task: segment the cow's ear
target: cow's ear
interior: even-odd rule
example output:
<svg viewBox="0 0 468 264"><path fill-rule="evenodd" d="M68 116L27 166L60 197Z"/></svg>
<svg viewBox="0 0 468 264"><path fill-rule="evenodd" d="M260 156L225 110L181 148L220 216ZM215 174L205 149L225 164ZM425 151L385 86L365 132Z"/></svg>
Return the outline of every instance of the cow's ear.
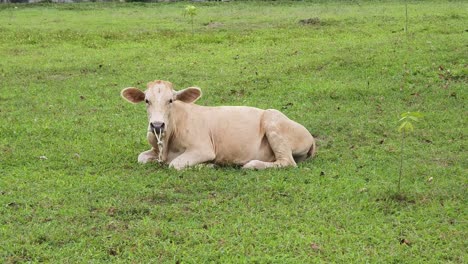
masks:
<svg viewBox="0 0 468 264"><path fill-rule="evenodd" d="M137 88L131 87L128 88L126 88L121 91L121 96L128 101L132 103L137 103L141 102L145 100L145 93Z"/></svg>
<svg viewBox="0 0 468 264"><path fill-rule="evenodd" d="M202 95L200 88L196 87L190 87L176 92L176 100L178 100L182 101L186 103L192 103L199 99Z"/></svg>

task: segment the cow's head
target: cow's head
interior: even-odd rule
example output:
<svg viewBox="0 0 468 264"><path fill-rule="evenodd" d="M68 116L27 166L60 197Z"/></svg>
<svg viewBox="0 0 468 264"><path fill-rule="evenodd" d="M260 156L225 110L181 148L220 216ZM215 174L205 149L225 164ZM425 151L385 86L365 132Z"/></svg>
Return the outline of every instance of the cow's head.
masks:
<svg viewBox="0 0 468 264"><path fill-rule="evenodd" d="M172 107L173 102L177 100L182 101L186 103L190 103L194 102L201 97L201 90L197 87L191 87L178 91L174 91L172 83L166 81L156 80L158 81L151 82L147 84L147 88L144 92L137 88L132 87L126 88L121 91L121 96L128 101L132 103L136 103L145 102L147 110L149 123L149 129L151 132L155 132L159 134L164 131L164 130L167 125L168 117Z"/></svg>

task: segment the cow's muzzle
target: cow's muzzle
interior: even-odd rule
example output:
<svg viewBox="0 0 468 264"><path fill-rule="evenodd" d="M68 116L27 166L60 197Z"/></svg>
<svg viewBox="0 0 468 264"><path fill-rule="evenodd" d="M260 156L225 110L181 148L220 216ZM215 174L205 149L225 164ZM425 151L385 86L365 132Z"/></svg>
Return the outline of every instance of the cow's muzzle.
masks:
<svg viewBox="0 0 468 264"><path fill-rule="evenodd" d="M160 134L164 131L165 125L163 122L153 122L151 123L150 124L151 130L156 133L159 134Z"/></svg>

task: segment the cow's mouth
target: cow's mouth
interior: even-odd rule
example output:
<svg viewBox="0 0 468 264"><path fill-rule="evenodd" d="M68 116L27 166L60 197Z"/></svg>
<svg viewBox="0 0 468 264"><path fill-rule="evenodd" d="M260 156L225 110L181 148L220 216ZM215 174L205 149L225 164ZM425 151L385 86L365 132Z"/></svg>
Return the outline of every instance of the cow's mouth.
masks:
<svg viewBox="0 0 468 264"><path fill-rule="evenodd" d="M152 132L156 134L161 135L164 131L164 129L162 128L152 128Z"/></svg>

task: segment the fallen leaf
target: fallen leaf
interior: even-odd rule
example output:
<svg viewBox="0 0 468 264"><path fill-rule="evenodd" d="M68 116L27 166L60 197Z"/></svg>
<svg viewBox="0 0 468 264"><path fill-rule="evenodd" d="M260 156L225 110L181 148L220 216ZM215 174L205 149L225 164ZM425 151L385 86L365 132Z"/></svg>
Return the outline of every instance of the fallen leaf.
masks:
<svg viewBox="0 0 468 264"><path fill-rule="evenodd" d="M118 253L114 248L110 248L108 251L108 254L114 256L118 255Z"/></svg>
<svg viewBox="0 0 468 264"><path fill-rule="evenodd" d="M316 251L320 251L321 249L321 248L318 244L314 243L311 243L310 246L312 250Z"/></svg>
<svg viewBox="0 0 468 264"><path fill-rule="evenodd" d="M291 106L293 106L293 103L289 102L281 107L283 108L281 109L286 109L290 107Z"/></svg>
<svg viewBox="0 0 468 264"><path fill-rule="evenodd" d="M115 207L111 207L107 210L107 214L110 216L114 216L117 210Z"/></svg>
<svg viewBox="0 0 468 264"><path fill-rule="evenodd" d="M17 208L19 205L18 204L14 202L11 202L7 204L8 207Z"/></svg>
<svg viewBox="0 0 468 264"><path fill-rule="evenodd" d="M404 238L400 240L400 244L404 244L409 246L410 244L411 246L411 243L408 239Z"/></svg>

